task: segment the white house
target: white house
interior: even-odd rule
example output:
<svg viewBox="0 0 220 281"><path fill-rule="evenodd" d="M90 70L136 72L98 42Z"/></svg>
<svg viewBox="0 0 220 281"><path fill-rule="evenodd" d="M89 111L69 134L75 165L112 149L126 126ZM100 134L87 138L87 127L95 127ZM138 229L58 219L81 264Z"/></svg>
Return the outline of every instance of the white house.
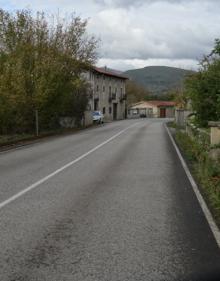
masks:
<svg viewBox="0 0 220 281"><path fill-rule="evenodd" d="M131 106L128 110L128 118L143 117L147 117L166 118L173 118L175 114L175 102L171 101L163 101L156 100L152 101L143 101L135 104Z"/></svg>

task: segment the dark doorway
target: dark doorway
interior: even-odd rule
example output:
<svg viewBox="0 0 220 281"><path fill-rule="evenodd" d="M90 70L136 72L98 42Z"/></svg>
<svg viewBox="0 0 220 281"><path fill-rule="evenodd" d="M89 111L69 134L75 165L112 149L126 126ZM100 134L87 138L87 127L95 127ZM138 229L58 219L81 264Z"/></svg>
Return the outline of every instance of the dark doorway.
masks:
<svg viewBox="0 0 220 281"><path fill-rule="evenodd" d="M160 118L165 118L166 116L166 108L160 108Z"/></svg>
<svg viewBox="0 0 220 281"><path fill-rule="evenodd" d="M97 111L98 109L98 103L99 103L98 99L95 99L94 102L94 111Z"/></svg>
<svg viewBox="0 0 220 281"><path fill-rule="evenodd" d="M127 105L125 108L125 113L124 116L126 120L127 118Z"/></svg>
<svg viewBox="0 0 220 281"><path fill-rule="evenodd" d="M117 120L117 103L114 103L113 106L113 120Z"/></svg>

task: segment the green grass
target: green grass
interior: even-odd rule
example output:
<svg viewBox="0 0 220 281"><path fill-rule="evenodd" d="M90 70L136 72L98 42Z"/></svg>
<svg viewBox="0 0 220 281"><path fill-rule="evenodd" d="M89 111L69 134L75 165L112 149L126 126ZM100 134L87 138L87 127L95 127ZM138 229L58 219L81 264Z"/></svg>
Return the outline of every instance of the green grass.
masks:
<svg viewBox="0 0 220 281"><path fill-rule="evenodd" d="M179 126L175 123L177 122L171 121L169 122L167 122L167 126L171 128L177 129L181 129L179 130L184 129L185 129L185 126Z"/></svg>
<svg viewBox="0 0 220 281"><path fill-rule="evenodd" d="M173 121L169 121L171 122L167 122L167 126L171 128L177 128L177 124Z"/></svg>
<svg viewBox="0 0 220 281"><path fill-rule="evenodd" d="M4 135L0 135L0 147L14 145L15 143L15 145L19 143L32 141L43 138L51 136L57 136L61 135L70 134L78 131L83 129L85 127L80 127L82 128L78 128L66 129L62 128L54 130L46 131L40 133L38 137L34 134L20 134Z"/></svg>
<svg viewBox="0 0 220 281"><path fill-rule="evenodd" d="M18 134L20 135L14 134L16 135L0 135L0 146L7 145L8 145L19 142L25 140L33 138L34 136L30 134Z"/></svg>
<svg viewBox="0 0 220 281"><path fill-rule="evenodd" d="M91 124L91 125L79 127L69 128L59 128L57 129L44 131L40 132L39 136L36 136L36 134L18 134L4 135L0 135L0 147L8 146L32 141L43 138L53 136L60 136L77 132L84 129L96 126L98 126L94 124Z"/></svg>
<svg viewBox="0 0 220 281"><path fill-rule="evenodd" d="M197 181L201 189L202 194L203 194L218 225L220 226L220 162L213 160L209 157L209 153L210 147L207 147L206 143L202 144L197 142L192 138L185 133L177 131L175 137L176 141L183 153L191 168L192 173Z"/></svg>

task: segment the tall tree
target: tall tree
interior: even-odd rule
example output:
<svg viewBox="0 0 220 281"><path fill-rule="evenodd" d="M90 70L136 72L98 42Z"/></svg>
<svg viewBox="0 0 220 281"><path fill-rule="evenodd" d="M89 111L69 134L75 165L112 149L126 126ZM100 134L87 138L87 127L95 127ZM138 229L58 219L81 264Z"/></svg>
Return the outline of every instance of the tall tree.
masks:
<svg viewBox="0 0 220 281"><path fill-rule="evenodd" d="M89 36L86 31L87 21L73 15L66 20L54 17L53 20L48 21L47 16L42 12L38 12L35 16L28 10L18 11L15 15L0 9L0 132L4 133L11 132L22 132L34 130L34 113L37 109L40 113L40 126L44 129L49 129L58 126L59 117L67 114L77 119L81 117L87 105L87 92L86 85L82 78L81 73L91 66L95 62L97 55L97 45L98 41L93 36ZM66 105L73 104L71 109ZM76 99L80 92L80 98Z"/></svg>
<svg viewBox="0 0 220 281"><path fill-rule="evenodd" d="M207 126L209 120L215 121L220 119L220 40L216 39L214 48L210 55L204 57L204 58L200 63L201 66L198 72L188 77L185 82L186 92L191 102L193 110L196 112L196 119L197 123L201 126Z"/></svg>
<svg viewBox="0 0 220 281"><path fill-rule="evenodd" d="M144 100L148 100L150 95L150 92L144 88L138 85L134 82L130 80L129 79L126 83L126 88L127 100L128 106L134 103Z"/></svg>

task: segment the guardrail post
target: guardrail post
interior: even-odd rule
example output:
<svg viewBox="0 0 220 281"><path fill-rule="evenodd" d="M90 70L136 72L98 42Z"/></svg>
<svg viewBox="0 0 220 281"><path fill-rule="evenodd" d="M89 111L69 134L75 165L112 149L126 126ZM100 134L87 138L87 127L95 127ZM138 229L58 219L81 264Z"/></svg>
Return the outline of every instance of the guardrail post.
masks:
<svg viewBox="0 0 220 281"><path fill-rule="evenodd" d="M215 122L217 121L211 121L207 124L211 127L211 138L210 136L211 141L211 145L215 145L220 144L220 123L219 121Z"/></svg>

